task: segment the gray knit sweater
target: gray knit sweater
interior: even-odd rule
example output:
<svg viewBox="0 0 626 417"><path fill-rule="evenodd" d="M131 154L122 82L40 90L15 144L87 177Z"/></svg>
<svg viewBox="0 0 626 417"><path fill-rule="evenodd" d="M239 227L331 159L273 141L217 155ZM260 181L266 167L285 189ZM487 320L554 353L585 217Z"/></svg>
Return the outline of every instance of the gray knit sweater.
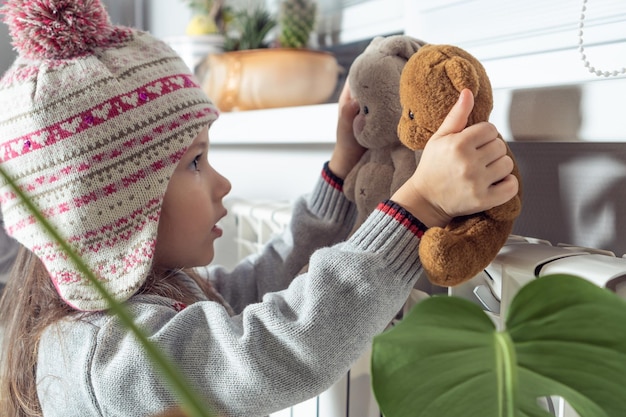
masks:
<svg viewBox="0 0 626 417"><path fill-rule="evenodd" d="M174 300L148 295L135 296L128 301L129 310L148 335L182 370L190 382L222 416L262 416L283 409L319 394L344 375L353 363L370 345L373 337L384 329L405 301L421 270L417 252L419 241L415 219L391 203L375 211L355 234L344 242L354 220L355 208L343 195L340 183L330 180L327 169L310 196L300 199L295 205L289 230L271 242L261 254L247 258L231 271L216 267L202 269L236 313L230 316L226 308L217 302L201 301L184 308ZM42 337L37 368L39 399L46 417L149 416L175 405L176 399L154 369L138 342L114 316L99 312L79 321L64 321L49 328ZM309 261L308 273L293 278Z"/></svg>

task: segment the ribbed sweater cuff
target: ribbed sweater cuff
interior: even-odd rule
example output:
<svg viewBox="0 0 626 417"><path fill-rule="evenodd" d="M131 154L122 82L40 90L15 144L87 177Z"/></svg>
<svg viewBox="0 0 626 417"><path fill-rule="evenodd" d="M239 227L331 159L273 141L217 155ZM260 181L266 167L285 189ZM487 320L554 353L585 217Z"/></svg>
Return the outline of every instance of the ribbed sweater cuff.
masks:
<svg viewBox="0 0 626 417"><path fill-rule="evenodd" d="M311 197L309 208L317 217L322 218L336 222L345 222L354 221L356 214L356 206L346 198L343 192L343 180L335 175L328 167L328 161L324 165L320 178L314 187Z"/></svg>
<svg viewBox="0 0 626 417"><path fill-rule="evenodd" d="M419 240L427 229L425 225L407 211L393 201L386 200L377 207L350 239L353 244L364 250L376 253L383 253L385 257L391 261L391 268L390 272L404 274L410 271L416 271L421 265L418 254Z"/></svg>
<svg viewBox="0 0 626 417"><path fill-rule="evenodd" d="M377 210L382 212L391 216L419 238L421 238L428 229L422 222L401 206L391 200L386 200L377 205Z"/></svg>
<svg viewBox="0 0 626 417"><path fill-rule="evenodd" d="M329 168L329 162L326 162L323 167L322 174L323 179L330 185L335 188L339 191L343 191L343 186L344 180L335 175Z"/></svg>

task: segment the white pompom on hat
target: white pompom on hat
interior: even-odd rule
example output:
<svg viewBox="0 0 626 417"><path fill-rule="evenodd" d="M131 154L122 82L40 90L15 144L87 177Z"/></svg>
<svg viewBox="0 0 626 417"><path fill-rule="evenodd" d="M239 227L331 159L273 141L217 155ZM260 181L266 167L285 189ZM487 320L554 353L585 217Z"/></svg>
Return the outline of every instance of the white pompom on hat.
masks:
<svg viewBox="0 0 626 417"><path fill-rule="evenodd" d="M151 267L162 201L169 180L178 162L197 134L218 117L218 112L179 56L163 42L144 32L129 28L111 25L105 9L98 0L7 0L0 10L19 56L0 80L0 164L52 224L80 255L111 294L119 300L127 300L144 283ZM7 184L0 180L0 203L7 233L37 255L45 265L61 297L75 309L87 311L107 309L107 303L90 284Z"/></svg>

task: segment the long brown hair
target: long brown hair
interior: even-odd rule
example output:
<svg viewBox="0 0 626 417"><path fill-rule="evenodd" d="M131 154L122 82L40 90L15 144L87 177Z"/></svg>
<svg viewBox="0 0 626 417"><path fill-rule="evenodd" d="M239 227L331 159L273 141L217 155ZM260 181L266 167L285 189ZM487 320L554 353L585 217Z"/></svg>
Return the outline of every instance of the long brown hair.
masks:
<svg viewBox="0 0 626 417"><path fill-rule="evenodd" d="M38 417L42 415L36 388L36 378L37 356L39 341L43 331L50 325L64 318L79 319L90 313L75 310L65 303L58 294L44 265L32 252L23 247L19 251L8 282L0 299L0 417ZM176 276L170 271L155 271L138 292L145 294L155 294L174 299L187 305L199 300L192 289L175 279L168 279ZM203 293L211 300L220 301L208 281L189 271L185 271L200 287Z"/></svg>

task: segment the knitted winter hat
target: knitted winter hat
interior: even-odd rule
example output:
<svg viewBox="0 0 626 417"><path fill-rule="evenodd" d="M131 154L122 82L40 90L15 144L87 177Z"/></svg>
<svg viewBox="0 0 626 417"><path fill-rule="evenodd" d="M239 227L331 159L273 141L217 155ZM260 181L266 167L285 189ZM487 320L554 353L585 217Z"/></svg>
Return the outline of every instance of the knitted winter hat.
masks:
<svg viewBox="0 0 626 417"><path fill-rule="evenodd" d="M112 26L105 10L98 0L7 0L0 10L9 29L19 56L0 81L0 164L82 257L109 291L119 300L128 299L144 282L151 267L162 200L169 180L179 160L200 130L217 118L217 111L183 62L170 47L146 33L129 28ZM77 310L105 310L106 303L64 254L6 183L0 179L0 202L7 232L38 256L46 267L61 297Z"/></svg>

